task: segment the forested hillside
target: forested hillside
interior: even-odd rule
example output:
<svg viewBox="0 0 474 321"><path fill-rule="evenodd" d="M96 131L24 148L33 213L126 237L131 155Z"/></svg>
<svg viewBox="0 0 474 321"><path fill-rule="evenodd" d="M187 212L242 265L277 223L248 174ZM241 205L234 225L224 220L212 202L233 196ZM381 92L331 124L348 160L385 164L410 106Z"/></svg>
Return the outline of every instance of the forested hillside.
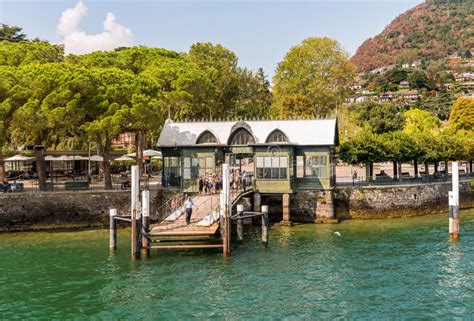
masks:
<svg viewBox="0 0 474 321"><path fill-rule="evenodd" d="M387 65L409 63L419 60L437 60L455 54L461 57L471 56L470 50L474 47L474 0L454 1L437 1L427 1L403 13L394 20L378 35L365 41L358 49L356 53L351 59L356 66L359 72L363 72Z"/></svg>

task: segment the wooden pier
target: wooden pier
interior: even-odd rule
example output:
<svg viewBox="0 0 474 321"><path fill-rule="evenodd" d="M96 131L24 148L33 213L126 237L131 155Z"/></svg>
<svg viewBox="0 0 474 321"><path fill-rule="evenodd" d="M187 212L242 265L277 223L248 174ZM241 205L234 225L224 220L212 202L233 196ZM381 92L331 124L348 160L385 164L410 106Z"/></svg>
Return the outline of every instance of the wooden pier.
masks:
<svg viewBox="0 0 474 321"><path fill-rule="evenodd" d="M190 223L186 224L186 216L183 204L173 203L174 205L163 220L157 224L150 225L150 208L149 191L142 191L141 211L139 210L138 169L132 166L132 212L130 216L119 216L114 208L110 210L110 242L109 246L111 251L116 251L116 220L131 222L131 243L132 259L138 259L142 251L147 257L151 250L176 249L197 249L222 248L224 256L230 256L232 220L237 223L238 240L242 240L243 235L242 220L246 218L260 216L262 217L262 241L264 245L268 244L268 207L262 205L262 213L256 212L243 212L243 206L236 206L238 201L244 196L250 194L253 190L242 191L231 193L229 188L227 164L224 164L224 189L220 194L202 195L196 195L192 197L193 207ZM237 210L237 214L232 214L233 207Z"/></svg>

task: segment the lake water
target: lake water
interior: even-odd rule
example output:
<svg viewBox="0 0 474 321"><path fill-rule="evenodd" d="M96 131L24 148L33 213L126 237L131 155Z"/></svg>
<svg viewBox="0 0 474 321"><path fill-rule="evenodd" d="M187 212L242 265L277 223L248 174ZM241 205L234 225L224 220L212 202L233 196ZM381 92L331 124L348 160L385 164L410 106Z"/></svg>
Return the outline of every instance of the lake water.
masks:
<svg viewBox="0 0 474 321"><path fill-rule="evenodd" d="M273 227L270 231L269 248L262 248L257 232L247 234L244 243L234 245L231 259L224 259L218 251L153 252L150 259L131 263L129 251L129 230L119 231L119 248L115 255L108 254L108 231L47 232L0 234L0 319L27 318L56 319L129 319L157 318L162 319L307 319L318 318L387 319L430 318L469 319L474 316L474 210L461 212L461 240L455 243L448 240L448 215L400 219L360 221L347 221L338 225L303 225L292 227ZM340 231L341 237L334 235L334 231Z"/></svg>

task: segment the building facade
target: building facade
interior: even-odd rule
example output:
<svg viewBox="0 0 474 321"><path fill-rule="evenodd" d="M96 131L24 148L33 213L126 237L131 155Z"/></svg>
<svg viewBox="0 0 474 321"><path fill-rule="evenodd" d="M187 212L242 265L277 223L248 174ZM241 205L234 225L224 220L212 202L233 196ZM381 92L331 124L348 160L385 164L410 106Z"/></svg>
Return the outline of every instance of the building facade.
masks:
<svg viewBox="0 0 474 321"><path fill-rule="evenodd" d="M160 135L157 147L161 150L163 159L163 179L162 183L164 187L177 188L185 192L198 192L198 177L211 173L221 175L222 163L229 163L231 169L252 178L254 192L264 195L283 195L283 199L289 199L289 195L304 191L324 191L331 190L335 183L335 148L338 144L338 132L336 119L326 119L324 120L280 120L246 121L188 122L177 122L167 121Z"/></svg>

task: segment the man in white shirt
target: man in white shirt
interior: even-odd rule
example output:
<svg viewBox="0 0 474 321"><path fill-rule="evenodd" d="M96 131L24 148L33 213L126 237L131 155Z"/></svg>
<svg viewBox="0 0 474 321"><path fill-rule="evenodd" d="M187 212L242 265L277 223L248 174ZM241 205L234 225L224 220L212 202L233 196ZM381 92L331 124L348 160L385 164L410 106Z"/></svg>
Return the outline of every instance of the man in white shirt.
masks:
<svg viewBox="0 0 474 321"><path fill-rule="evenodd" d="M184 204L185 206L186 220L186 224L189 225L190 223L192 212L192 208L194 204L193 203L191 199L191 196L187 196L187 199Z"/></svg>

